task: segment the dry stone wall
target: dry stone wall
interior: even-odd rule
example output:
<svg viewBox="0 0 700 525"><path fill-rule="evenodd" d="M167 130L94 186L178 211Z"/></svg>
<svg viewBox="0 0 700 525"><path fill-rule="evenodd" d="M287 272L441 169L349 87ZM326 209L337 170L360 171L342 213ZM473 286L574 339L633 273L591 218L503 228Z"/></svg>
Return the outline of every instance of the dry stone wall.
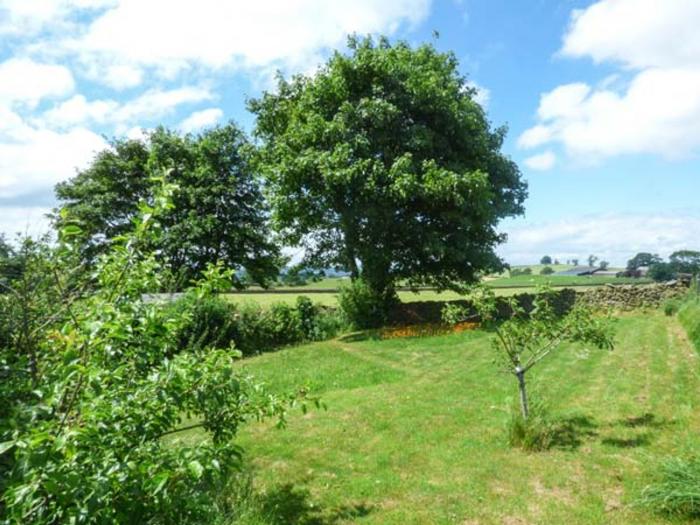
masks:
<svg viewBox="0 0 700 525"><path fill-rule="evenodd" d="M611 308L617 310L631 310L641 308L656 308L660 306L667 300L683 296L688 292L688 284L678 281L645 285L607 285L588 290L580 294L578 300L585 304L595 307Z"/></svg>

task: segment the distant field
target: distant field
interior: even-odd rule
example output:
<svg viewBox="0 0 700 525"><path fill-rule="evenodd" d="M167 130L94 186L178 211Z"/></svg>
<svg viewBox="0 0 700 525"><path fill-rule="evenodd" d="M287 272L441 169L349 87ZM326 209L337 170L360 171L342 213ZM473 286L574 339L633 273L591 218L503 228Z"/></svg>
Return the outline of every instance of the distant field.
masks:
<svg viewBox="0 0 700 525"><path fill-rule="evenodd" d="M495 289L497 295L511 295L531 291L536 286L548 283L554 287L575 287L579 291L606 284L644 284L652 281L645 279L619 278L600 276L554 276L528 275L530 276L502 277L487 279L484 283ZM336 306L337 298L335 293L325 292L317 293L313 290L336 290L343 284L349 282L349 278L327 278L317 282L311 282L304 286L290 287L279 287L264 293L232 293L227 296L230 300L243 303L251 302L266 306L279 302L293 304L299 295L307 296L314 302L327 306ZM416 293L409 291L400 291L398 295L402 302L431 301L445 301L465 298L465 295L449 291L439 293L433 290L423 290Z"/></svg>

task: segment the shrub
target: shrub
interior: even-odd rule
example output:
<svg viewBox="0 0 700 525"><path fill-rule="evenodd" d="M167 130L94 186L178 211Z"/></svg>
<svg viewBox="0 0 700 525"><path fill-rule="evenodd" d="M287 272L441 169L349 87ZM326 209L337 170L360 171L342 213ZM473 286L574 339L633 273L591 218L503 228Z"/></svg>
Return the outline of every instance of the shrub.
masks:
<svg viewBox="0 0 700 525"><path fill-rule="evenodd" d="M237 304L218 297L209 297L201 301L193 296L187 296L173 305L176 310L189 316L189 321L182 326L177 335L179 350L200 350L208 348L227 348L233 346L247 356L300 342L324 340L336 336L345 326L342 317L338 313L315 304L307 297L299 296L294 306L283 303L275 303L268 308L264 308L254 303Z"/></svg>
<svg viewBox="0 0 700 525"><path fill-rule="evenodd" d="M510 276L513 277L519 276L530 275L532 274L532 270L529 266L525 268L514 268L510 270Z"/></svg>
<svg viewBox="0 0 700 525"><path fill-rule="evenodd" d="M688 518L695 518L700 517L700 459L695 457L687 459L673 458L666 461L661 467L661 471L658 480L644 489L640 499L641 504L651 509L661 513Z"/></svg>
<svg viewBox="0 0 700 525"><path fill-rule="evenodd" d="M134 224L135 231L116 242L96 267L97 285L89 294L75 293L64 286L68 274L55 268L57 298L65 318L47 318L40 326L49 326L29 362L16 359L22 347L13 342L11 348L0 348L2 406L12 399L0 424L0 459L5 471L1 475L0 522L45 525L60 523L117 523L132 524L202 523L217 513L214 496L240 465L240 451L233 440L241 423L270 416L283 422L284 411L297 397L269 394L253 378L241 372L230 350L176 352L181 322L190 321L188 314L143 300L143 292L158 289L162 276L154 255L140 250L152 240L154 219L168 203L167 196L157 197L154 208L142 204L142 220ZM222 286L230 285L230 272L211 266L192 293L203 301ZM202 440L173 446L171 441L180 431L201 428ZM70 249L61 242L58 250ZM39 364L32 370L31 359ZM71 233L68 226L61 237Z"/></svg>
<svg viewBox="0 0 700 525"><path fill-rule="evenodd" d="M667 316L672 316L679 312L682 302L682 301L677 298L673 298L665 301L662 305L663 312Z"/></svg>
<svg viewBox="0 0 700 525"><path fill-rule="evenodd" d="M554 273L554 270L549 266L545 266L540 270L540 274L543 275L550 275Z"/></svg>
<svg viewBox="0 0 700 525"><path fill-rule="evenodd" d="M508 444L513 447L529 451L543 451L549 449L552 445L556 429L553 423L550 419L547 408L542 402L536 398L529 404L529 413L527 418L524 417L518 406L514 404L511 410L511 417L508 423Z"/></svg>
<svg viewBox="0 0 700 525"><path fill-rule="evenodd" d="M340 308L350 323L355 327L360 329L373 328L379 327L385 324L390 308L396 301L395 295L387 297L376 293L366 282L361 279L356 279L349 284L340 288L340 292L338 298Z"/></svg>

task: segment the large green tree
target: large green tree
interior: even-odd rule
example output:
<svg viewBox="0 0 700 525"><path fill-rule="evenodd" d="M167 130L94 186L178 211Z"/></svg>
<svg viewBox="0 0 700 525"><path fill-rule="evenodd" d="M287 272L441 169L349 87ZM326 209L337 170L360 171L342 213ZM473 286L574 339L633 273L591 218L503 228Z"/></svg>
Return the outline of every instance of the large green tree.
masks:
<svg viewBox="0 0 700 525"><path fill-rule="evenodd" d="M88 260L105 251L111 240L129 231L140 201L150 202L158 185L153 178L168 171L168 179L180 188L173 198L173 209L160 218L164 230L155 248L170 269L187 281L199 276L208 263L220 261L230 268L244 270L252 280L263 283L278 276L279 250L271 241L267 224L267 213L259 182L246 159L247 139L242 131L231 123L196 135L181 136L174 132L159 127L143 140L118 139L112 141L111 147L99 153L90 166L70 180L55 187L60 206L56 214L57 226L62 226L61 210L67 211L71 220L79 220L84 234L81 239L84 257Z"/></svg>
<svg viewBox="0 0 700 525"><path fill-rule="evenodd" d="M459 288L476 280L479 272L500 269L504 265L493 250L505 238L495 230L499 219L522 213L527 190L517 165L501 152L505 128L492 128L482 107L475 101L476 93L460 72L454 54L437 52L431 44L413 48L404 42L392 45L385 39L378 40L352 38L348 55L337 52L312 76L296 76L288 81L280 77L277 90L248 103L257 118L256 135L260 142L259 159L262 172L267 178L274 224L288 244L305 246L306 262L315 267L332 266L348 269L354 279L360 277L381 297L393 299L395 282L401 280L413 286L428 284L443 288Z"/></svg>

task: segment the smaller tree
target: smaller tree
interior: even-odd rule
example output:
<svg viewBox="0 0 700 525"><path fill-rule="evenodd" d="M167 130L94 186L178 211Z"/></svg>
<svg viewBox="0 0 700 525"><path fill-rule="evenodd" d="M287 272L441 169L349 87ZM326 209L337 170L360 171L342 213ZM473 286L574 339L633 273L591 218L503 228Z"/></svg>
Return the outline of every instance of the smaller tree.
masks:
<svg viewBox="0 0 700 525"><path fill-rule="evenodd" d="M654 264L661 263L662 259L656 254L652 254L647 252L638 252L632 259L628 260L627 265L627 271L634 271L641 267L650 267Z"/></svg>
<svg viewBox="0 0 700 525"><path fill-rule="evenodd" d="M700 252L691 250L680 250L671 254L669 258L669 262L674 272L696 274L700 273Z"/></svg>
<svg viewBox="0 0 700 525"><path fill-rule="evenodd" d="M552 264L552 258L548 255L546 255L542 257L540 261L540 264L547 265Z"/></svg>
<svg viewBox="0 0 700 525"><path fill-rule="evenodd" d="M609 266L609 262L604 260L601 260L598 265L598 267L602 270L607 270Z"/></svg>
<svg viewBox="0 0 700 525"><path fill-rule="evenodd" d="M571 259L571 264L574 266L578 266L579 262L579 259L577 258L573 258L575 259Z"/></svg>
<svg viewBox="0 0 700 525"><path fill-rule="evenodd" d="M519 303L516 298L503 299L509 312L506 321L497 324L498 305L493 291L482 287L475 296L474 305L482 321L492 325L496 336L492 341L503 370L512 374L517 378L522 416L527 420L529 413L529 406L526 385L526 374L537 364L550 354L560 349L567 342L588 343L600 349L613 349L613 336L609 319L602 316L598 316L588 307L577 305L566 315L557 316L553 304L554 294L550 288L541 288L535 298L532 310L528 312ZM463 320L471 314L467 308L451 306L448 311L443 311L443 320L453 323ZM456 308L464 308L457 313Z"/></svg>
<svg viewBox="0 0 700 525"><path fill-rule="evenodd" d="M651 265L649 269L648 276L652 278L655 282L662 282L672 280L675 276L675 272L673 267L670 263L660 262Z"/></svg>
<svg viewBox="0 0 700 525"><path fill-rule="evenodd" d="M598 257L592 254L590 255L589 255L587 260L589 266L593 267L598 259Z"/></svg>
<svg viewBox="0 0 700 525"><path fill-rule="evenodd" d="M545 266L540 270L540 274L543 275L550 275L554 273L554 270L549 266Z"/></svg>

